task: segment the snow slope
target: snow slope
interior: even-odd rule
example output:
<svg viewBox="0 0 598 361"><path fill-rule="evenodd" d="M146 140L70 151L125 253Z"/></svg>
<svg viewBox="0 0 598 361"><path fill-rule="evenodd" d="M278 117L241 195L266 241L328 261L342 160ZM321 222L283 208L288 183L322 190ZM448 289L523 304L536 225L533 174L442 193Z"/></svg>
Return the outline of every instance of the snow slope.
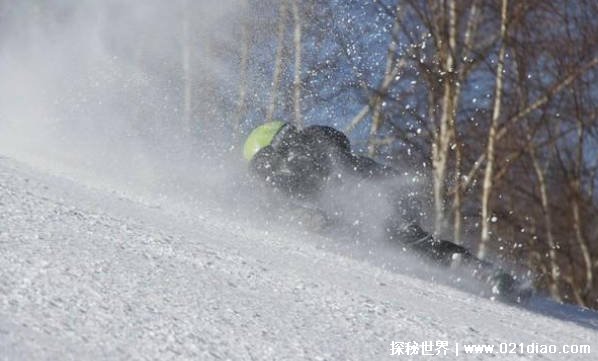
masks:
<svg viewBox="0 0 598 361"><path fill-rule="evenodd" d="M192 359L199 360L327 360L441 359L598 360L598 317L596 313L539 299L526 309L491 301L459 290L402 273L391 272L357 258L323 249L299 232L279 234L270 230L251 228L245 220L228 221L208 207L193 210L171 204L146 202L45 172L7 158L0 158L0 360ZM574 356L558 354L455 355L456 342L491 344L506 342L553 345L590 344L592 353ZM390 355L391 341L449 341L449 352L446 357Z"/></svg>

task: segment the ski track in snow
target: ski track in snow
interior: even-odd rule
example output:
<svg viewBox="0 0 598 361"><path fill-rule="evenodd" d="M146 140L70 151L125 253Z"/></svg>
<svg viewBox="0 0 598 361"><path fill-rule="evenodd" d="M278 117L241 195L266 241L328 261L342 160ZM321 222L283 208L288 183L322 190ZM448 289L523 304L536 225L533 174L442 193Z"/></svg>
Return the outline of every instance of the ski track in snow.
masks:
<svg viewBox="0 0 598 361"><path fill-rule="evenodd" d="M497 344L504 342L550 344L588 344L593 349L591 355L461 355L456 359L485 360L597 360L598 351L598 317L596 313L539 299L527 309L493 301L440 284L383 269L373 264L322 249L290 232L284 236L250 226L242 220L228 222L220 215L210 214L209 209L193 212L181 207L148 204L105 189L93 188L0 156L0 360L139 360L143 359L244 360L389 360L455 359L453 350L446 356L390 356L391 341L448 341L452 350L455 343Z"/></svg>

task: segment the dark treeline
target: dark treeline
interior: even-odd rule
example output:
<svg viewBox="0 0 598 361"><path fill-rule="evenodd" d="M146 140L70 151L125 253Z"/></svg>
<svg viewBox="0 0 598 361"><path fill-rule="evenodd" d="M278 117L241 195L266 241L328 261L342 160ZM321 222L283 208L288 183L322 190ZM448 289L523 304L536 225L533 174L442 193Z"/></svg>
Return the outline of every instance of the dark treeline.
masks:
<svg viewBox="0 0 598 361"><path fill-rule="evenodd" d="M431 219L437 233L470 245L481 258L491 254L522 263L538 275L536 284L557 299L598 308L598 285L593 272L598 269L598 234L593 221L597 213L598 95L598 18L598 4L593 1L566 2L562 1L454 0L434 1L416 0L360 2L354 1L288 1L270 3L267 31L261 17L249 17L240 25L239 64L238 120L253 124L278 117L300 124L328 123L347 131L361 150L398 167L414 167L430 180ZM246 3L249 9L266 7L262 1ZM254 74L259 74L260 91L250 94L256 85Z"/></svg>

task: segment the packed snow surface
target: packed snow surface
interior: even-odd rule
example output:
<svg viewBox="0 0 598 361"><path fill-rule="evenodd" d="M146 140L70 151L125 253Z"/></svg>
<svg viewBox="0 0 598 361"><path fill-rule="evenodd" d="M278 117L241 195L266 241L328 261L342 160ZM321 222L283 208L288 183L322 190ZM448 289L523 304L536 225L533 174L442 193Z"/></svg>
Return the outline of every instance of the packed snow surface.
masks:
<svg viewBox="0 0 598 361"><path fill-rule="evenodd" d="M56 174L0 156L0 360L136 360L140 359L249 360L402 360L437 359L598 360L598 318L596 313L569 306L561 306L538 296L527 308L504 304L408 273L392 272L343 252L333 252L304 232L279 232L236 218L228 218L207 206L192 208L162 200L151 202ZM579 355L519 353L502 355L498 349L500 343L555 345L560 352L565 345L589 345L592 353ZM447 356L393 355L391 351L392 342L419 342L449 342ZM460 344L489 344L498 347L493 354L455 355Z"/></svg>

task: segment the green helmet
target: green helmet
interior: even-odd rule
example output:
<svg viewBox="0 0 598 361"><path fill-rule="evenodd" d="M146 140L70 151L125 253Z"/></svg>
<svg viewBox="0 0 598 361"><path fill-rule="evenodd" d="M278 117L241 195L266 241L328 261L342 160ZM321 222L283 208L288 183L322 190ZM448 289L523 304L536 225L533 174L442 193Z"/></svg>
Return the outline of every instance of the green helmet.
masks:
<svg viewBox="0 0 598 361"><path fill-rule="evenodd" d="M259 126L252 131L245 142L243 150L243 155L246 160L249 161L263 148L271 144L274 138L287 123L280 121L271 121Z"/></svg>

